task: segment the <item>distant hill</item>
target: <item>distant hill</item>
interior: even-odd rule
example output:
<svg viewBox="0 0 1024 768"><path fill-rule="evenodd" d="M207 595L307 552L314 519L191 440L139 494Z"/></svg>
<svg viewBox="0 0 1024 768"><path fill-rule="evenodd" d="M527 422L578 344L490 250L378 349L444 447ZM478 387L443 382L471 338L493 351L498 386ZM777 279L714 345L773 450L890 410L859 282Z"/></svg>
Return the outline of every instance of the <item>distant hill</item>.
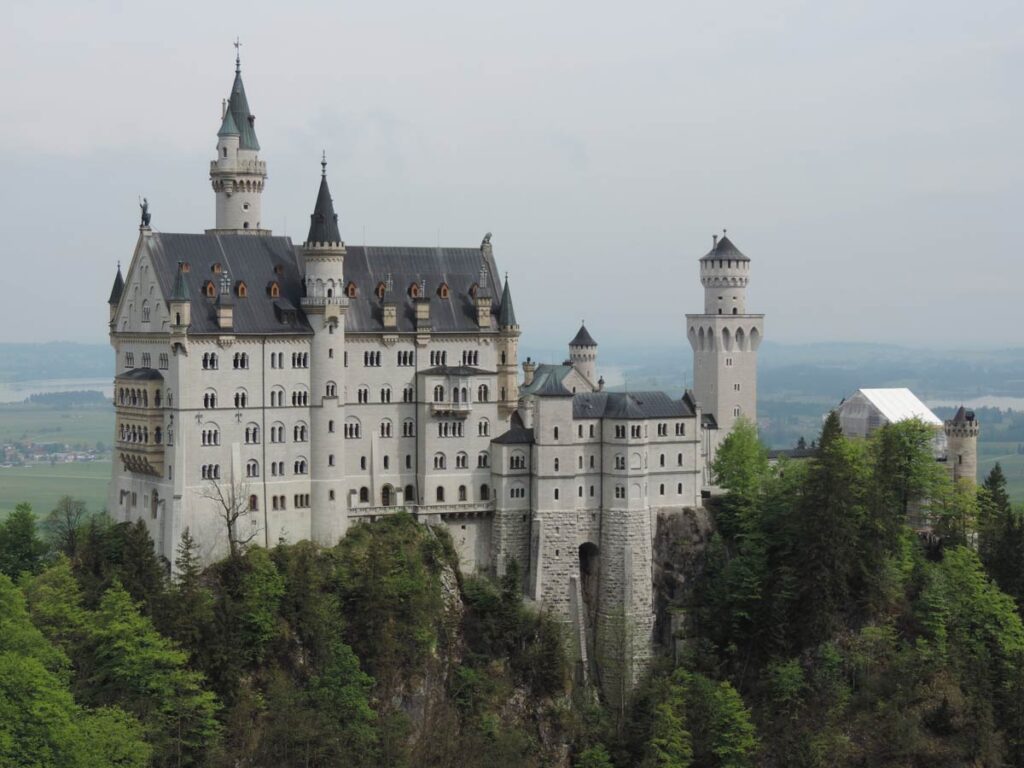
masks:
<svg viewBox="0 0 1024 768"><path fill-rule="evenodd" d="M0 343L0 382L15 382L37 380L95 378L109 377L112 372L112 349L105 344L84 344L68 342L51 342L38 344L18 343Z"/></svg>

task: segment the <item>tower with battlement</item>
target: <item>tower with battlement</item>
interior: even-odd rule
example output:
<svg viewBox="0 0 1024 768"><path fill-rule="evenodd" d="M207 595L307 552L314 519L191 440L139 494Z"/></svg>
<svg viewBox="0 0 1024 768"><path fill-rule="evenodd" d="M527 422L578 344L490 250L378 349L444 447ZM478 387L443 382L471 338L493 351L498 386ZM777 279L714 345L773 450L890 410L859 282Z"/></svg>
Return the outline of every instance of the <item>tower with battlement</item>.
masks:
<svg viewBox="0 0 1024 768"><path fill-rule="evenodd" d="M721 437L726 436L740 416L757 423L757 352L763 337L764 315L747 313L746 290L749 281L751 261L724 235L713 239L713 248L700 261L700 279L705 291L704 313L687 315L687 336L693 350L694 386L695 395L704 412L713 416Z"/></svg>
<svg viewBox="0 0 1024 768"><path fill-rule="evenodd" d="M964 478L977 483L977 443L980 432L980 426L973 411L961 406L952 419L944 421L944 430L947 441L947 465L954 483Z"/></svg>

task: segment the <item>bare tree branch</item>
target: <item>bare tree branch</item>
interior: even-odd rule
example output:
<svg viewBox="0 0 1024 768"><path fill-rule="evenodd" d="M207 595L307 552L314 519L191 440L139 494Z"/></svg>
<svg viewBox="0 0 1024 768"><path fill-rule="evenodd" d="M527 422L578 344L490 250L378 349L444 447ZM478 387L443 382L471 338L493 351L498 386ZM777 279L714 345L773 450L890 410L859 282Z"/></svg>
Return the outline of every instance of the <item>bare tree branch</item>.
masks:
<svg viewBox="0 0 1024 768"><path fill-rule="evenodd" d="M237 483L222 482L218 479L210 479L202 493L203 497L215 502L218 507L218 513L226 527L229 541L230 555L234 557L257 537L262 529L257 525L252 527L248 534L239 534L238 521L241 517L250 515L249 502L249 485L243 482Z"/></svg>

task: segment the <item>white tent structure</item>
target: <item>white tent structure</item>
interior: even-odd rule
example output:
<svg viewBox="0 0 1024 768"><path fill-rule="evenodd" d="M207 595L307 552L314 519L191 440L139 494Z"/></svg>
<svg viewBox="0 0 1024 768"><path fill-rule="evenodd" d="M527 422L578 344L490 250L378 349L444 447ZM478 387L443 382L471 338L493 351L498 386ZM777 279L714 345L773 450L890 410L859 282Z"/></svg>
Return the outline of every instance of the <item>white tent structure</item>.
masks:
<svg viewBox="0 0 1024 768"><path fill-rule="evenodd" d="M909 388L866 388L859 390L840 404L836 410L838 414L843 434L849 437L868 437L877 429L888 424L916 418L935 429L934 449L936 457L941 458L946 456L946 441L942 422Z"/></svg>

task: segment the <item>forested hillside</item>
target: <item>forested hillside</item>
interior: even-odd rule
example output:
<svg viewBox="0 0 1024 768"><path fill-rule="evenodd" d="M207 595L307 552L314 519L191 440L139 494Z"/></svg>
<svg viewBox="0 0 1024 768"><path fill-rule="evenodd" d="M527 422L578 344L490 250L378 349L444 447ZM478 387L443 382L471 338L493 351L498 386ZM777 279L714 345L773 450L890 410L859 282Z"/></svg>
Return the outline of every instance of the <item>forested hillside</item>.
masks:
<svg viewBox="0 0 1024 768"><path fill-rule="evenodd" d="M823 428L814 460L771 467L752 427L740 425L721 448L715 469L726 494L710 507L718 528L677 591L661 602L679 628L627 709L610 712L590 689L575 686L559 624L522 602L517 573L500 582L461 576L448 535L401 514L355 528L333 549L283 542L270 550L250 548L203 570L186 531L171 579L142 524L117 524L67 503L37 526L36 515L24 506L0 524L0 726L0 765L37 766L621 766L1024 766L1024 529L995 471L982 488L952 485L930 457L929 432L917 422L885 427L870 443L845 440L833 418ZM925 518L936 524L930 537L913 530Z"/></svg>

